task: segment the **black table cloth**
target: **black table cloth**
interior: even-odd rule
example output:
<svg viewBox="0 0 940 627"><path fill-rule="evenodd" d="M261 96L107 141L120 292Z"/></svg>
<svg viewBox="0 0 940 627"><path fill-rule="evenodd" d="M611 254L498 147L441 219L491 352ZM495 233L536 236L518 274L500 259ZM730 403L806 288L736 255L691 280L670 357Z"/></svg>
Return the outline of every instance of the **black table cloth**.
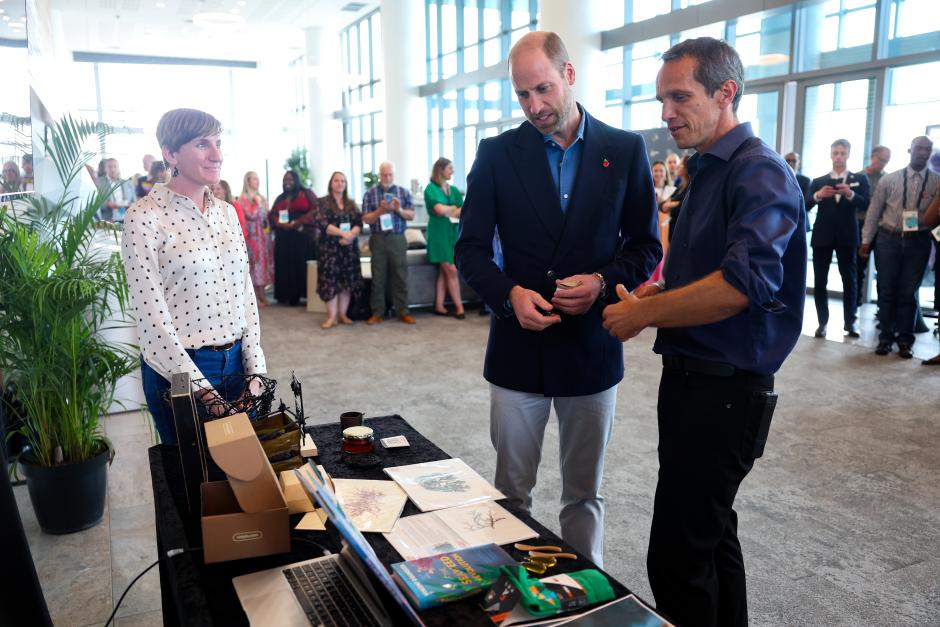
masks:
<svg viewBox="0 0 940 627"><path fill-rule="evenodd" d="M335 553L341 549L340 536L330 524L327 531L309 532L292 530L302 515L291 515L291 553L205 565L200 551L201 537L199 516L190 514L187 509L177 446L159 445L148 449L154 495L155 517L158 554L163 557L169 549L187 549L185 553L163 560L159 566L164 621L166 625L213 625L224 626L249 625L231 581L237 576L321 556L323 547ZM377 455L382 463L372 468L360 468L346 463L341 448L341 430L338 423L308 427L320 454L316 459L332 477L343 478L389 480L381 468L445 459L451 457L424 437L398 415L366 419L365 424L374 430ZM422 620L429 626L459 627L491 624L479 607L480 596L421 612ZM553 533L533 519L501 501L500 503L539 534L538 544L559 545L569 552L575 552ZM403 560L382 534L368 533L366 537L385 565ZM560 560L558 565L543 576L595 567L588 559ZM403 434L411 447L384 449L378 439ZM617 597L629 595L629 590L608 575ZM410 500L406 503L402 516L420 513ZM523 555L511 547L503 547L512 555L521 560Z"/></svg>

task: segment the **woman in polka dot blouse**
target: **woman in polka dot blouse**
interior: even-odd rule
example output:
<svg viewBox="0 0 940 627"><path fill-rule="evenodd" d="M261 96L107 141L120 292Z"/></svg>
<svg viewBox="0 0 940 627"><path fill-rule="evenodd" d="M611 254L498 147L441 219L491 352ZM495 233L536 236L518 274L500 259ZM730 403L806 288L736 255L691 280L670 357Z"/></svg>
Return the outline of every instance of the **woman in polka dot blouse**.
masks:
<svg viewBox="0 0 940 627"><path fill-rule="evenodd" d="M262 374L267 370L260 343L260 326L242 230L233 206L214 197L208 189L220 180L221 158L220 123L212 115L193 109L175 109L164 114L157 127L157 138L173 175L169 184L155 184L150 194L133 205L126 214L122 248L132 304L136 312L144 392L162 442L176 443L176 434L171 410L164 396L173 373L188 372L191 380L204 379L194 386L194 394L198 401L216 408L218 396L233 403L244 393L240 380L227 375Z"/></svg>

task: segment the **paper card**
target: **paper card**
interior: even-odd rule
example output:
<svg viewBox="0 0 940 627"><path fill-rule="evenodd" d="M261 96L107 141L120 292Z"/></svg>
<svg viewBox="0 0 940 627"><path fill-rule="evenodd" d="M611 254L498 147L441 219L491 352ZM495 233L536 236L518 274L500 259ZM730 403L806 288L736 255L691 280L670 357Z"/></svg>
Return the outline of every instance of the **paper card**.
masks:
<svg viewBox="0 0 940 627"><path fill-rule="evenodd" d="M903 232L913 232L919 229L918 210L902 210L902 224Z"/></svg>
<svg viewBox="0 0 940 627"><path fill-rule="evenodd" d="M280 223L285 224L289 222L290 221L289 214L289 210L280 210L279 213L279 221Z"/></svg>
<svg viewBox="0 0 940 627"><path fill-rule="evenodd" d="M383 231L387 231L392 230L393 227L391 215L386 213L380 216L380 229Z"/></svg>
<svg viewBox="0 0 940 627"><path fill-rule="evenodd" d="M537 533L496 503L490 501L480 504L442 510L400 518L391 533L386 534L386 538L405 560L421 559L446 552L492 543L503 545L539 537Z"/></svg>
<svg viewBox="0 0 940 627"><path fill-rule="evenodd" d="M295 530L314 531L322 531L326 529L324 522L325 518L325 514L319 509L313 512L306 513L300 521L295 527Z"/></svg>
<svg viewBox="0 0 940 627"><path fill-rule="evenodd" d="M335 490L338 501L360 532L390 532L394 527L408 497L395 482L380 480L333 479Z"/></svg>
<svg viewBox="0 0 940 627"><path fill-rule="evenodd" d="M405 436L401 435L397 435L399 436L394 436L380 439L381 444L386 448L410 447L410 445Z"/></svg>
<svg viewBox="0 0 940 627"><path fill-rule="evenodd" d="M425 512L503 498L505 496L460 459L452 458L448 459L383 469L386 473L399 484L419 509Z"/></svg>
<svg viewBox="0 0 940 627"><path fill-rule="evenodd" d="M461 507L441 510L434 512L447 526L455 530L466 543L470 546L492 543L503 545L539 537L537 533L497 503L490 501Z"/></svg>
<svg viewBox="0 0 940 627"><path fill-rule="evenodd" d="M339 229L344 232L349 232L351 229L351 223L349 222L343 222L339 224Z"/></svg>

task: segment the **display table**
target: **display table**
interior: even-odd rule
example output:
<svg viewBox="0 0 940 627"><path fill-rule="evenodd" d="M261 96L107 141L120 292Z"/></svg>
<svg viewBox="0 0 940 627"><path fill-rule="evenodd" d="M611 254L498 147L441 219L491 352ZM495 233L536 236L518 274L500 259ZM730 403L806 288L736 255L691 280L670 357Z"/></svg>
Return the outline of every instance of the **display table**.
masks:
<svg viewBox="0 0 940 627"><path fill-rule="evenodd" d="M164 625L207 625L232 626L249 624L231 582L233 577L320 556L323 552L314 542L337 553L340 548L339 536L330 524L328 531L314 532L291 531L291 552L267 557L204 565L201 552L195 550L161 561L160 579ZM382 462L381 466L365 469L347 466L340 449L341 431L338 423L309 427L320 454L317 460L334 478L389 479L381 468L445 459L451 457L425 438L398 415L367 419L365 424L374 430L376 443L383 437L405 435L411 447L385 450L378 443L376 451ZM190 515L187 509L177 447L159 444L148 450L154 495L157 545L159 556L174 548L193 549L201 545L199 515ZM480 597L474 597L420 613L425 624L453 627L491 624L478 605ZM575 552L550 531L531 518L500 501L500 503L539 534L537 544L559 545L569 552ZM381 534L370 533L365 535L385 565L403 560ZM595 567L586 557L576 560L561 560L550 574ZM629 590L609 576L618 598L629 594ZM420 512L409 500L401 515L406 516ZM523 554L506 545L505 550L521 560ZM291 516L292 527L299 521L301 514Z"/></svg>

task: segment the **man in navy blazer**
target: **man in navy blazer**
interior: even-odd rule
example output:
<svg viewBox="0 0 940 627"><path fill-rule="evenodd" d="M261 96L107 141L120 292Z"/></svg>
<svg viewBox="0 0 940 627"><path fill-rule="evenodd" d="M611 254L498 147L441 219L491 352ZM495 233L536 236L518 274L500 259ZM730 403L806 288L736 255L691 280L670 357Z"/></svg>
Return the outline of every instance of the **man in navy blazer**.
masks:
<svg viewBox="0 0 940 627"><path fill-rule="evenodd" d="M632 290L648 278L663 254L657 231L655 195L643 138L608 126L589 115L573 98L575 71L561 40L555 33L539 32L526 34L510 51L509 68L514 91L528 121L494 138L482 140L470 172L455 259L462 276L493 311L483 375L491 385L491 436L497 455L495 485L515 505L530 511L545 426L553 403L558 416L562 485L560 524L564 541L599 565L603 563L603 499L599 493L606 445L611 433L618 384L624 373L622 345L602 328L602 306L616 299L612 288L620 282ZM503 270L493 263L492 241L497 231L503 248Z"/></svg>
<svg viewBox="0 0 940 627"><path fill-rule="evenodd" d="M828 274L833 252L835 251L843 286L844 329L849 337L859 337L859 330L856 321L857 301L857 263L856 252L859 247L859 231L856 216L857 212L866 210L870 199L869 184L865 174L848 172L846 165L851 147L846 139L837 139L831 146L832 172L814 179L806 199L807 212L815 205L817 209L812 238L814 278L814 298L819 324L814 336L823 339L826 335L829 314L827 288Z"/></svg>

